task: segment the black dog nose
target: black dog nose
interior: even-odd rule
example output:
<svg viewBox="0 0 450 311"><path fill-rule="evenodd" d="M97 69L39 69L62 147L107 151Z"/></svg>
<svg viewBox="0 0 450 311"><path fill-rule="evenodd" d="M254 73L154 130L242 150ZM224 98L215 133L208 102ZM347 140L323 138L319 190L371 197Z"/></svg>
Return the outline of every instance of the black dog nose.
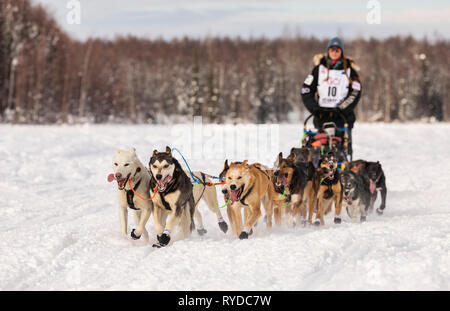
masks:
<svg viewBox="0 0 450 311"><path fill-rule="evenodd" d="M232 190L235 190L236 188L236 184L235 186L234 184L230 186L231 191Z"/></svg>
<svg viewBox="0 0 450 311"><path fill-rule="evenodd" d="M346 191L344 192L345 196L348 196L348 193L350 192Z"/></svg>
<svg viewBox="0 0 450 311"><path fill-rule="evenodd" d="M161 174L157 174L156 177L157 180L159 180L163 177L162 176Z"/></svg>

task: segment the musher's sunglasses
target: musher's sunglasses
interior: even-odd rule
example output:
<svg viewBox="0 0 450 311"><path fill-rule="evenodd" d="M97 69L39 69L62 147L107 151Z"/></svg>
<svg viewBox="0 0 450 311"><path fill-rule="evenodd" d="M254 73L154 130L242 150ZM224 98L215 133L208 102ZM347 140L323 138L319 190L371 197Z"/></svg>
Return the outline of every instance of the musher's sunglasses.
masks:
<svg viewBox="0 0 450 311"><path fill-rule="evenodd" d="M328 50L332 52L339 52L342 50L340 48L336 47L332 47Z"/></svg>

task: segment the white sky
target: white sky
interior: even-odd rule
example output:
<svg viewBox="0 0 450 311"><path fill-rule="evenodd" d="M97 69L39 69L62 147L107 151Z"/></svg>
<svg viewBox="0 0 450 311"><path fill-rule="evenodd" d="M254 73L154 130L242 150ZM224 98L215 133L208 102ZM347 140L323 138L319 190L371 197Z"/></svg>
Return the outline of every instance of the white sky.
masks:
<svg viewBox="0 0 450 311"><path fill-rule="evenodd" d="M31 0L35 3L41 3L51 11L60 25L70 34L79 39L85 39L91 36L111 38L118 34L123 35L129 34L153 38L161 36L167 39L187 35L191 37L216 36L267 37L271 38L280 36L288 30L291 35L298 33L309 36L313 35L320 38L333 36L339 34L346 38L358 36L369 37L383 37L400 34L410 34L420 39L425 35L432 39L436 36L450 39L450 1L437 0L433 1L405 0L392 1L378 0L381 7L381 24L367 24L366 17L370 10L367 6L370 0L310 0L306 1L278 0L208 0L78 0L81 5L81 25L68 25L66 17L69 11L66 6L69 0Z"/></svg>

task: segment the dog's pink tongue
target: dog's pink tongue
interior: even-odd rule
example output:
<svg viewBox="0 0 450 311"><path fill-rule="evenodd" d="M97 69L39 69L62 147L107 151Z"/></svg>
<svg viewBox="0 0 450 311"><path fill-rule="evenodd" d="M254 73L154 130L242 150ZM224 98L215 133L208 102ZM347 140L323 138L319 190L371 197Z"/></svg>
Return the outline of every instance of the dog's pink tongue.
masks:
<svg viewBox="0 0 450 311"><path fill-rule="evenodd" d="M171 180L171 176L169 175L167 175L162 181L158 181L159 187L161 187L161 188L165 186L165 184Z"/></svg>
<svg viewBox="0 0 450 311"><path fill-rule="evenodd" d="M238 199L239 191L237 190L233 190L231 191L230 200L233 202L238 201Z"/></svg>
<svg viewBox="0 0 450 311"><path fill-rule="evenodd" d="M375 191L376 187L376 182L372 181L370 181L370 191L372 195Z"/></svg>
<svg viewBox="0 0 450 311"><path fill-rule="evenodd" d="M115 180L114 173L113 175L112 173L108 175L107 180L109 182L111 182Z"/></svg>
<svg viewBox="0 0 450 311"><path fill-rule="evenodd" d="M285 177L278 177L277 180L278 183L281 184L286 185L287 183L287 178Z"/></svg>

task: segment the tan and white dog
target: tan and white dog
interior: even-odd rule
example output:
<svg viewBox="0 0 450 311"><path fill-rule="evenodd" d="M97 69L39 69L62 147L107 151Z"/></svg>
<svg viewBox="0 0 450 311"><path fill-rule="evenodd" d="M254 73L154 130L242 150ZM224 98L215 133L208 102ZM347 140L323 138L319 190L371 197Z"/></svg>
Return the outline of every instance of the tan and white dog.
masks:
<svg viewBox="0 0 450 311"><path fill-rule="evenodd" d="M139 198L130 188L130 183L136 193L143 198L149 198L150 173L137 157L135 147L127 151L118 149L114 157L112 163L114 173L108 176L108 182L116 181L118 188L117 194L118 196L119 207L120 229L123 236L127 237L128 208L133 209L137 228L133 229L134 233L139 235L143 234L148 242L148 233L145 226L153 210L153 204L150 200L146 201Z"/></svg>
<svg viewBox="0 0 450 311"><path fill-rule="evenodd" d="M224 168L220 176L225 178L226 185L224 186L225 201L231 200L227 207L228 216L234 233L241 239L247 239L253 227L261 216L261 204L263 202L267 218L266 225L269 229L272 225L273 207L273 185L268 174L263 166L257 163L250 165L247 164L247 159L243 162L235 162L228 165L228 160L225 160ZM244 209L244 225L242 228L242 218L241 209Z"/></svg>

